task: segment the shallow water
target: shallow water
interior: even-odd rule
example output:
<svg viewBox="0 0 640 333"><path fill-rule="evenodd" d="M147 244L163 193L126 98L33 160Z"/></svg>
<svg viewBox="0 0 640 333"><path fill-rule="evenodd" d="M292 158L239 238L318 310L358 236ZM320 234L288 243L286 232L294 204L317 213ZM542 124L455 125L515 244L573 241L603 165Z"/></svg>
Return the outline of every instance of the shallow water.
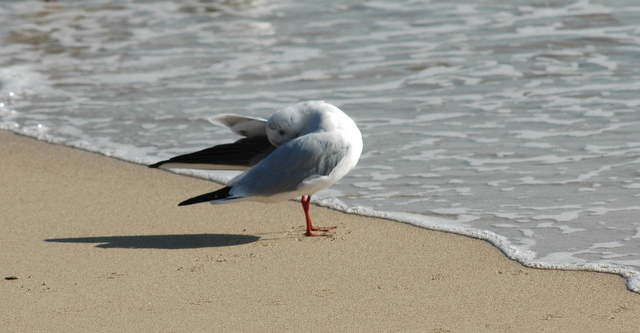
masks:
<svg viewBox="0 0 640 333"><path fill-rule="evenodd" d="M265 117L277 109L303 100L321 99L337 105L354 118L363 132L365 147L359 166L339 183L319 195L318 203L355 213L388 217L430 228L457 232L490 240L511 257L532 266L593 269L617 272L628 278L630 289L640 291L640 116L640 68L637 61L640 48L640 7L630 1L253 1L62 1L53 4L34 1L0 2L0 128L141 163L148 163L235 139L232 134L205 121L207 117L224 111ZM230 175L217 172L208 178L223 179Z"/></svg>

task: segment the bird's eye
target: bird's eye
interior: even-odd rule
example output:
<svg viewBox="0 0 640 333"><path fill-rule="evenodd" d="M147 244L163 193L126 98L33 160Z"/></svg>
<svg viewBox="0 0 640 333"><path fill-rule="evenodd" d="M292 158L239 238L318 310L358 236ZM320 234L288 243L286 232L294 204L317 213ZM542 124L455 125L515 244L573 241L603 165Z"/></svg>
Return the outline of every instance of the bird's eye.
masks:
<svg viewBox="0 0 640 333"><path fill-rule="evenodd" d="M286 132L284 130L280 130L278 131L279 135L284 136Z"/></svg>

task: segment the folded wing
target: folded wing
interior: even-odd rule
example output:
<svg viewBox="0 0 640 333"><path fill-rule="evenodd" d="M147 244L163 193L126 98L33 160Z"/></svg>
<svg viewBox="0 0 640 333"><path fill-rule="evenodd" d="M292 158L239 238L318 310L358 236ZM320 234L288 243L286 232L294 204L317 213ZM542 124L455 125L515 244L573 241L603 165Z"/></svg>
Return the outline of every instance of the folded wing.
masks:
<svg viewBox="0 0 640 333"><path fill-rule="evenodd" d="M316 179L320 180L330 175L346 155L349 149L348 144L341 136L336 140L332 140L330 133L313 133L287 142L279 147L260 164L246 172L241 179L231 185L231 196L235 197L254 196L267 197L286 192L294 192L311 183Z"/></svg>

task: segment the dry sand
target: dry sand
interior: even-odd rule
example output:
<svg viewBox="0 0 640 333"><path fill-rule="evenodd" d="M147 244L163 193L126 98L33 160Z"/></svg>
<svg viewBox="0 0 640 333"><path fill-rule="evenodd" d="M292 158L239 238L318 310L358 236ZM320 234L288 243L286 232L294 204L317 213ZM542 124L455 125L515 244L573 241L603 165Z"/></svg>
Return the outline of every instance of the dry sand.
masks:
<svg viewBox="0 0 640 333"><path fill-rule="evenodd" d="M303 238L303 214L298 201L275 204L242 203L214 206L206 204L177 208L179 201L220 187L213 183L148 168L78 150L49 144L0 131L0 231L0 332L416 332L637 332L640 327L640 295L626 290L624 280L616 275L588 272L528 269L510 260L487 242L456 235L425 230L396 222L350 215L319 207L311 207L317 224L339 226L332 237Z"/></svg>

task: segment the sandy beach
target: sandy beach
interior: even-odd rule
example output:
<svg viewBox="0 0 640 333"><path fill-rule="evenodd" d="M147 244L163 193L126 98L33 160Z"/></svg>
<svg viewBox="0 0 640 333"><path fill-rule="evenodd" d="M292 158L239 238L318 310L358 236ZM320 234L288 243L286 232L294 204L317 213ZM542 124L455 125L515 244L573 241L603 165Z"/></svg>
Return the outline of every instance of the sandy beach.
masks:
<svg viewBox="0 0 640 333"><path fill-rule="evenodd" d="M298 201L275 204L246 203L176 207L181 200L221 187L213 183L129 163L0 131L0 176L2 187L0 206L0 274L0 332L462 332L636 332L640 326L640 295L627 290L622 277L604 273L530 269L510 260L489 243L466 237L421 229L396 222L351 215L313 206L311 213L318 225L337 226L332 237L303 238L303 214Z"/></svg>

